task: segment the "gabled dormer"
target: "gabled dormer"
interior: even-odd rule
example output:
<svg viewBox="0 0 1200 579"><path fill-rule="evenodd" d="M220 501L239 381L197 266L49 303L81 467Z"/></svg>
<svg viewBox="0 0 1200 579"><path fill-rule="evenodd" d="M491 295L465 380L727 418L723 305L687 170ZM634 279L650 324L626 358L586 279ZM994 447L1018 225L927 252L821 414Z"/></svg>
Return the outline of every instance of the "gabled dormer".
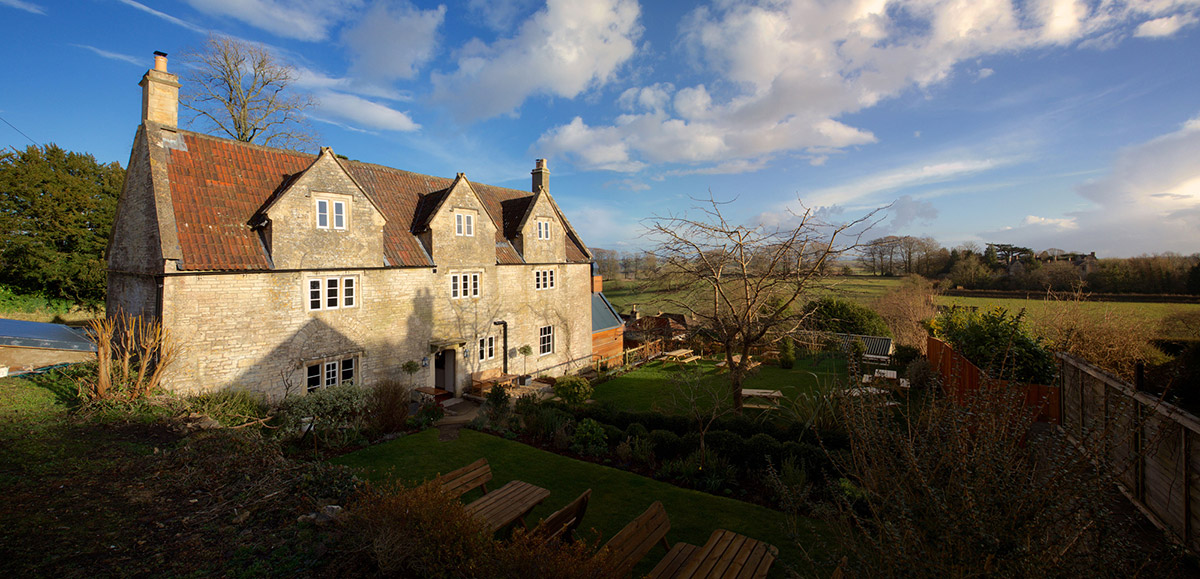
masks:
<svg viewBox="0 0 1200 579"><path fill-rule="evenodd" d="M565 240L566 231L555 206L546 190L542 189L534 194L522 219L516 229L513 243L526 263L560 263L566 261Z"/></svg>
<svg viewBox="0 0 1200 579"><path fill-rule="evenodd" d="M492 265L496 264L496 223L483 201L464 174L459 173L451 185L445 189L424 195L420 203L418 222L414 224L414 230L435 264L444 267L477 266Z"/></svg>
<svg viewBox="0 0 1200 579"><path fill-rule="evenodd" d="M320 155L307 169L295 175L287 176L249 225L257 229L274 269L313 269L371 267L385 266L383 231L386 220L378 206L364 191L348 172L330 148L322 148Z"/></svg>

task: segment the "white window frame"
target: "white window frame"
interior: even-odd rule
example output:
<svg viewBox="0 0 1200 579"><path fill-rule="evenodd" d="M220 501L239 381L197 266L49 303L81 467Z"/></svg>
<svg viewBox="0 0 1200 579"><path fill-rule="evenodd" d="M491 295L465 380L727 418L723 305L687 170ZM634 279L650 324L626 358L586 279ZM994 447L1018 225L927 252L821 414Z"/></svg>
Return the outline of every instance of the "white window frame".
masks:
<svg viewBox="0 0 1200 579"><path fill-rule="evenodd" d="M351 309L357 307L360 287L358 283L358 276L325 276L308 278L305 284L304 293L307 311L327 311L341 309Z"/></svg>
<svg viewBox="0 0 1200 579"><path fill-rule="evenodd" d="M539 356L543 356L553 354L555 345L554 334L554 330L552 325L539 327L538 333L539 337Z"/></svg>
<svg viewBox="0 0 1200 579"><path fill-rule="evenodd" d="M355 381L359 374L358 356L349 356L323 360L314 361L305 365L305 384L308 392Z"/></svg>
<svg viewBox="0 0 1200 579"><path fill-rule="evenodd" d="M550 240L551 238L550 221L546 220L536 220L537 234L537 240Z"/></svg>
<svg viewBox="0 0 1200 579"><path fill-rule="evenodd" d="M540 290L554 289L556 286L554 269L549 269L545 270L535 270L535 290L542 291Z"/></svg>
<svg viewBox="0 0 1200 579"><path fill-rule="evenodd" d="M495 336L488 336L479 339L478 360L481 361L494 359L495 355Z"/></svg>
<svg viewBox="0 0 1200 579"><path fill-rule="evenodd" d="M475 215L471 213L461 212L455 212L455 235L459 236L474 237L474 219Z"/></svg>
<svg viewBox="0 0 1200 579"><path fill-rule="evenodd" d="M451 299L470 298L479 298L481 295L481 274L477 272L466 272L462 273L450 273Z"/></svg>
<svg viewBox="0 0 1200 579"><path fill-rule="evenodd" d="M319 229L343 231L349 229L348 199L322 195L314 197L315 205L316 228Z"/></svg>

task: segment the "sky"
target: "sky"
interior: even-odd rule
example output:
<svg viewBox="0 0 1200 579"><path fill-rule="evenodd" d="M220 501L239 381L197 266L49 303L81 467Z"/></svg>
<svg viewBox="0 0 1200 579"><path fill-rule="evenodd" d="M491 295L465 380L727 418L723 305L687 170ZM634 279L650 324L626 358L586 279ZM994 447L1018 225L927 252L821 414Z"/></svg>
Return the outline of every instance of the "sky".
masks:
<svg viewBox="0 0 1200 579"><path fill-rule="evenodd" d="M323 145L351 158L424 173L528 190L535 158L548 158L551 193L588 246L625 251L648 248L647 218L687 214L709 197L722 201L729 220L750 226L787 227L806 209L832 223L848 222L883 207L867 238L889 235L932 236L943 245L1005 243L1121 257L1163 252L1200 253L1200 0L913 0L715 0L707 2L612 0L464 0L451 2L339 0L0 0L0 149L50 143L125 165L140 116L140 80L157 50L169 53L171 71L187 77L177 56L200 46L211 33L264 45L297 71L296 87L319 101L307 114Z"/></svg>

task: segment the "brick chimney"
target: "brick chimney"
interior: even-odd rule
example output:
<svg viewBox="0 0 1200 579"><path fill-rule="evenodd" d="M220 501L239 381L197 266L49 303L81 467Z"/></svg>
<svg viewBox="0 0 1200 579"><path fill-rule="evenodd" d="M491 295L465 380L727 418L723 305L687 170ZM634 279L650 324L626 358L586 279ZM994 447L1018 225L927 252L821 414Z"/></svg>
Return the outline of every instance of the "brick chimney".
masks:
<svg viewBox="0 0 1200 579"><path fill-rule="evenodd" d="M532 176L532 192L536 193L542 190L548 190L549 172L545 159L537 159L535 162L535 169L531 172Z"/></svg>
<svg viewBox="0 0 1200 579"><path fill-rule="evenodd" d="M172 127L178 126L178 96L180 84L176 75L167 72L167 53L156 51L154 68L147 71L139 85L143 88L142 103L142 123L151 122Z"/></svg>

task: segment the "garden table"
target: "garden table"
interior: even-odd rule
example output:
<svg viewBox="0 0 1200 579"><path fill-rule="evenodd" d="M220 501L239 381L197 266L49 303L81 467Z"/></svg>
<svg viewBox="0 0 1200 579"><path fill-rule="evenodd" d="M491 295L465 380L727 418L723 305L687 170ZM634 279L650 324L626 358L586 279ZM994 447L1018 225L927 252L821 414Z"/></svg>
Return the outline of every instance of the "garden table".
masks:
<svg viewBox="0 0 1200 579"><path fill-rule="evenodd" d="M677 543L651 572L649 577L653 579L679 578L694 579L739 578L765 578L779 551L772 545L726 530L720 529L714 531L706 543L699 548L683 543Z"/></svg>
<svg viewBox="0 0 1200 579"><path fill-rule="evenodd" d="M486 523L490 531L494 532L516 521L520 521L524 527L524 517L535 507L545 500L550 494L549 490L521 481L514 480L500 488L488 493L466 506L467 512Z"/></svg>

